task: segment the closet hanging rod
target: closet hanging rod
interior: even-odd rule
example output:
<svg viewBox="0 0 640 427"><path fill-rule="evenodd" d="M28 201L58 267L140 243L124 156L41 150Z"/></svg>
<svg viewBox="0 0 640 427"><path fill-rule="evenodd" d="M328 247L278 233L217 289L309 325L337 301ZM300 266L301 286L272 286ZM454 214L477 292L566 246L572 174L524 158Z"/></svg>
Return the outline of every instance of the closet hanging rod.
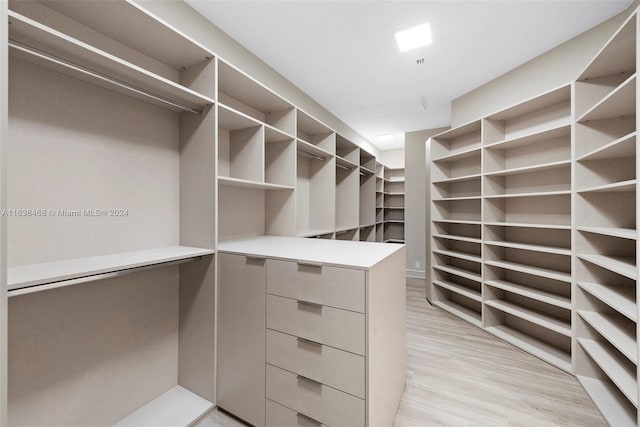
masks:
<svg viewBox="0 0 640 427"><path fill-rule="evenodd" d="M325 161L326 159L326 158L321 156L305 152L306 151L299 151L299 156L300 154L303 158L304 157L316 160Z"/></svg>
<svg viewBox="0 0 640 427"><path fill-rule="evenodd" d="M150 92L98 72L91 69L66 60L14 40L10 39L8 45L9 47L50 62L85 75L128 91L181 110L193 113L201 116L204 110L183 105L154 94Z"/></svg>
<svg viewBox="0 0 640 427"><path fill-rule="evenodd" d="M352 171L353 169L354 168L350 168L346 166L340 164L336 164L337 167L343 169L343 170Z"/></svg>

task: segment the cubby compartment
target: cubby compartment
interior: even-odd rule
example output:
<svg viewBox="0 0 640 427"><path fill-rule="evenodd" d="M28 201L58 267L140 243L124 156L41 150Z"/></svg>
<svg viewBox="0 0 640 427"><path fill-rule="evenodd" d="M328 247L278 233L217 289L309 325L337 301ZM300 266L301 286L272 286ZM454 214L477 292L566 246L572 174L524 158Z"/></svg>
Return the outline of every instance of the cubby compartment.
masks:
<svg viewBox="0 0 640 427"><path fill-rule="evenodd" d="M384 224L383 239L385 243L405 243L404 223L390 222L385 222Z"/></svg>
<svg viewBox="0 0 640 427"><path fill-rule="evenodd" d="M509 197L529 195L564 194L569 194L571 190L571 168L567 163L564 167L541 171L536 171L517 173L506 175L486 175L484 183L484 194L485 198L499 197L502 196Z"/></svg>
<svg viewBox="0 0 640 427"><path fill-rule="evenodd" d="M636 243L635 239L624 239L612 236L597 233L579 232L576 237L576 252L579 259L612 271L625 277L635 280L637 279L636 256Z"/></svg>
<svg viewBox="0 0 640 427"><path fill-rule="evenodd" d="M289 187L293 190L296 183L296 145L294 140L287 136L279 132L269 128L265 128L265 184L272 186L280 186Z"/></svg>
<svg viewBox="0 0 640 427"><path fill-rule="evenodd" d="M562 195L548 195L536 197L524 197L504 198L506 197L486 198L483 202L483 216L485 223L498 224L533 225L571 227L571 199L570 195L560 194Z"/></svg>
<svg viewBox="0 0 640 427"><path fill-rule="evenodd" d="M432 182L460 181L469 178L474 178L481 173L481 153L479 149L472 152L467 156L459 157L451 159L437 159L433 161L432 168Z"/></svg>
<svg viewBox="0 0 640 427"><path fill-rule="evenodd" d="M479 199L481 195L481 180L479 176L463 181L452 181L438 182L433 184L432 199L435 200L458 200L478 198Z"/></svg>
<svg viewBox="0 0 640 427"><path fill-rule="evenodd" d="M478 292L470 282L475 282L467 280L453 273L443 270L434 270L435 274L433 283L432 298L433 304L476 326L480 326L482 322L482 304L478 296Z"/></svg>
<svg viewBox="0 0 640 427"><path fill-rule="evenodd" d="M400 222L404 222L405 211L402 209L388 209L384 211L384 221L387 222L396 221Z"/></svg>
<svg viewBox="0 0 640 427"><path fill-rule="evenodd" d="M257 185L264 183L265 136L264 127L254 120L221 106L218 111L218 162L219 174L222 183Z"/></svg>
<svg viewBox="0 0 640 427"><path fill-rule="evenodd" d="M481 121L475 121L450 130L437 135L432 138L431 145L431 159L435 160L458 159L468 156L474 157L479 153L481 145Z"/></svg>
<svg viewBox="0 0 640 427"><path fill-rule="evenodd" d="M376 194L375 189L376 179L375 175L369 174L365 174L359 173L359 222L360 226L366 226L373 225L376 220ZM354 201L354 202L358 200L357 196Z"/></svg>
<svg viewBox="0 0 640 427"><path fill-rule="evenodd" d="M587 121L583 123L578 122L575 124L576 144L576 161L581 162L592 160L597 160L616 159L632 157L636 156L636 149L635 145L636 137L636 123L635 114L629 116L615 117L599 120Z"/></svg>
<svg viewBox="0 0 640 427"><path fill-rule="evenodd" d="M359 240L361 241L376 242L376 228L375 224L370 226L362 227L360 229L359 236Z"/></svg>
<svg viewBox="0 0 640 427"><path fill-rule="evenodd" d="M267 88L225 61L219 59L218 64L218 101L226 106L245 114L269 126L293 136L295 127L295 110L293 105L283 99Z"/></svg>
<svg viewBox="0 0 640 427"><path fill-rule="evenodd" d="M385 194L384 197L384 207L387 208L404 208L405 204L404 203L404 194Z"/></svg>
<svg viewBox="0 0 640 427"><path fill-rule="evenodd" d="M486 225L484 233L484 243L491 246L528 250L534 252L547 253L571 256L571 235L570 230L556 230L550 229L543 232L537 227L523 227L490 225Z"/></svg>
<svg viewBox="0 0 640 427"><path fill-rule="evenodd" d="M375 175L376 162L375 157L366 151L360 148L360 166L363 172L367 174Z"/></svg>
<svg viewBox="0 0 640 427"><path fill-rule="evenodd" d="M381 223L382 223L384 219L385 211L383 208L380 208L376 207L376 216L375 220L376 224Z"/></svg>
<svg viewBox="0 0 640 427"><path fill-rule="evenodd" d="M329 155L336 155L336 133L330 128L301 110L297 109L297 138L305 144L314 146L322 150Z"/></svg>
<svg viewBox="0 0 640 427"><path fill-rule="evenodd" d="M360 148L355 144L338 134L336 134L336 157L341 160L345 166L354 167L358 167L360 164Z"/></svg>
<svg viewBox="0 0 640 427"><path fill-rule="evenodd" d="M567 134L566 128L571 125L571 86L563 86L490 116L483 121L483 146L488 147L507 147L514 144L525 147L538 140L546 140L551 135L562 132L561 138ZM522 140L527 138L527 142L522 145ZM541 150L536 154L542 154Z"/></svg>
<svg viewBox="0 0 640 427"><path fill-rule="evenodd" d="M404 181L400 181L398 180L396 181L390 181L386 182L384 188L384 192L388 194L405 194Z"/></svg>
<svg viewBox="0 0 640 427"><path fill-rule="evenodd" d="M305 237L331 233L335 232L336 204L336 161L334 157L324 157L304 151L299 144L297 154L297 178L295 195L296 199L296 234L301 237Z"/></svg>

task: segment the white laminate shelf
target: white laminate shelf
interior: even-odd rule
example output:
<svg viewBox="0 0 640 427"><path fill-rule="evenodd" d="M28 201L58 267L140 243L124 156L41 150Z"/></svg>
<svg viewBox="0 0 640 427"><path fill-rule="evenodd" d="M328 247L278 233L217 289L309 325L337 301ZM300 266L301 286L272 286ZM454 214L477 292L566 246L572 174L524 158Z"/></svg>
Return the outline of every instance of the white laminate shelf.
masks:
<svg viewBox="0 0 640 427"><path fill-rule="evenodd" d="M434 280L433 284L437 286L448 290L463 296L470 299L480 302L482 300L480 292L461 285L453 282L442 280Z"/></svg>
<svg viewBox="0 0 640 427"><path fill-rule="evenodd" d="M635 369L628 369L618 360L616 355L604 344L600 342L583 338L577 338L580 345L594 361L607 375L611 380L628 399L637 407L638 401L638 390Z"/></svg>
<svg viewBox="0 0 640 427"><path fill-rule="evenodd" d="M585 232L613 237L615 237L632 240L637 240L637 230L635 229L620 228L610 227L589 227L581 226L576 228L578 231Z"/></svg>
<svg viewBox="0 0 640 427"><path fill-rule="evenodd" d="M466 220L446 219L436 219L438 220L433 220L433 222L438 223L456 224L477 225L481 225L482 223L481 221L473 220Z"/></svg>
<svg viewBox="0 0 640 427"><path fill-rule="evenodd" d="M578 281L577 286L631 320L637 323L638 317L638 312L637 308L635 287L627 286L609 286L598 283L590 282L584 282Z"/></svg>
<svg viewBox="0 0 640 427"><path fill-rule="evenodd" d="M405 177L390 177L388 180L388 182L405 182Z"/></svg>
<svg viewBox="0 0 640 427"><path fill-rule="evenodd" d="M384 195L395 196L403 196L406 194L403 192L383 192Z"/></svg>
<svg viewBox="0 0 640 427"><path fill-rule="evenodd" d="M570 123L561 123L563 124L556 125L550 128L539 130L526 134L485 145L485 148L490 149L509 149L551 139L563 136L570 135L571 127Z"/></svg>
<svg viewBox="0 0 640 427"><path fill-rule="evenodd" d="M401 220L385 220L382 222L387 223L404 224L405 221Z"/></svg>
<svg viewBox="0 0 640 427"><path fill-rule="evenodd" d="M485 285L494 288L509 292L564 309L571 310L572 306L571 302L571 298L533 288L528 286L523 285L503 280L486 280Z"/></svg>
<svg viewBox="0 0 640 427"><path fill-rule="evenodd" d="M560 255L571 256L571 249L558 247L528 244L514 242L502 241L485 241L484 243L487 245L507 248L524 250L544 253Z"/></svg>
<svg viewBox="0 0 640 427"><path fill-rule="evenodd" d="M457 267L446 265L433 265L433 268L440 271L458 276L463 278L481 283L482 279L480 274L473 272Z"/></svg>
<svg viewBox="0 0 640 427"><path fill-rule="evenodd" d="M568 337L571 337L571 326L569 322L559 319L537 311L529 309L520 305L503 300L488 300L483 303L488 306L517 317L547 329Z"/></svg>
<svg viewBox="0 0 640 427"><path fill-rule="evenodd" d="M477 200L481 200L481 195L476 195L478 196L467 196L453 197L435 198L434 197L433 202L438 202L455 201L459 201L470 200L468 201Z"/></svg>
<svg viewBox="0 0 640 427"><path fill-rule="evenodd" d="M498 260L500 261L486 261L485 264L491 266L513 271L519 272L535 276L547 278L567 283L571 283L571 274L569 273L522 264L506 261Z"/></svg>
<svg viewBox="0 0 640 427"><path fill-rule="evenodd" d="M382 206L381 208L385 209L394 210L403 210L406 208L403 206Z"/></svg>
<svg viewBox="0 0 640 427"><path fill-rule="evenodd" d="M346 169L350 171L355 170L359 168L359 165L356 164L342 157L338 156L336 156L336 163L337 167L341 166Z"/></svg>
<svg viewBox="0 0 640 427"><path fill-rule="evenodd" d="M562 168L568 168L572 165L570 160L563 160L561 161L550 162L546 163L528 166L513 168L490 172L485 173L485 176L505 176L517 174L533 172L537 172Z"/></svg>
<svg viewBox="0 0 640 427"><path fill-rule="evenodd" d="M442 156L432 160L434 162L450 162L464 159L474 157L479 157L481 148L479 144L472 147L452 152L452 153Z"/></svg>
<svg viewBox="0 0 640 427"><path fill-rule="evenodd" d="M635 328L631 329L626 327L620 320L619 316L590 311L578 310L578 314L601 335L633 363L637 365L638 361L638 348L635 333Z"/></svg>
<svg viewBox="0 0 640 427"><path fill-rule="evenodd" d="M220 176L219 175L218 180L219 184L223 186L246 188L252 189L273 190L286 190L293 191L295 188L292 186L281 185L279 184L265 183L254 181L230 177Z"/></svg>
<svg viewBox="0 0 640 427"><path fill-rule="evenodd" d="M603 268L634 280L637 280L637 271L634 258L630 257L616 257L592 254L578 254L578 258L586 261Z"/></svg>
<svg viewBox="0 0 640 427"><path fill-rule="evenodd" d="M443 239L453 240L472 243L481 243L481 239L479 238L474 238L470 237L453 235L449 234L433 234L433 236L431 237Z"/></svg>
<svg viewBox="0 0 640 427"><path fill-rule="evenodd" d="M595 149L578 158L577 161L604 160L611 159L626 158L637 155L635 146L637 133L638 132L634 131L603 146Z"/></svg>
<svg viewBox="0 0 640 427"><path fill-rule="evenodd" d="M484 225L490 226L511 227L530 228L534 228L554 230L571 230L571 225L551 224L526 223L502 222L485 222Z"/></svg>
<svg viewBox="0 0 640 427"><path fill-rule="evenodd" d="M579 193L585 193L608 192L630 192L635 191L636 187L636 181L634 178L633 180L629 180L607 184L600 185L578 190L576 191Z"/></svg>
<svg viewBox="0 0 640 427"><path fill-rule="evenodd" d="M50 262L12 267L8 268L8 288L10 296L77 284L100 279L125 272L133 272L145 268L162 266L168 263L183 262L214 253L214 250L182 246L173 246L136 251Z"/></svg>
<svg viewBox="0 0 640 427"><path fill-rule="evenodd" d="M113 427L144 427L167 426L175 427L182 426L186 427L191 425L209 411L214 405L196 394L180 386L175 387L143 406L133 413L116 423Z"/></svg>
<svg viewBox="0 0 640 427"><path fill-rule="evenodd" d="M10 10L9 14L11 55L100 86L141 99L154 104L176 111L188 111L200 114L205 107L215 104L213 99L122 59L108 53Z"/></svg>
<svg viewBox="0 0 640 427"><path fill-rule="evenodd" d="M331 234L333 234L335 230L331 229L307 229L305 230L301 230L297 232L297 237L310 237L321 236Z"/></svg>
<svg viewBox="0 0 640 427"><path fill-rule="evenodd" d="M567 372L571 372L571 355L537 339L522 333L505 325L486 327L486 331L503 340Z"/></svg>
<svg viewBox="0 0 640 427"><path fill-rule="evenodd" d="M627 79L611 92L582 115L577 121L584 122L595 120L599 120L618 117L635 115L636 105L636 75L635 73Z"/></svg>
<svg viewBox="0 0 640 427"><path fill-rule="evenodd" d="M438 307L468 322L478 327L482 326L481 325L481 314L474 311L452 301L448 300L441 300L437 301L433 301L433 305Z"/></svg>
<svg viewBox="0 0 640 427"><path fill-rule="evenodd" d="M480 179L482 175L480 174L470 174L472 175L467 175L463 176L440 179L433 181L433 184L445 184L462 182L478 180Z"/></svg>
<svg viewBox="0 0 640 427"><path fill-rule="evenodd" d="M331 153L317 146L298 138L297 141L297 146L298 154L303 153L319 160L326 160L330 159L335 156Z"/></svg>
<svg viewBox="0 0 640 427"><path fill-rule="evenodd" d="M607 381L578 375L577 379L601 413L609 425L618 427L629 426L637 426L636 412L630 403L618 398L619 391L613 385Z"/></svg>
<svg viewBox="0 0 640 427"><path fill-rule="evenodd" d="M561 196L570 195L572 191L568 190L560 190L558 191L532 192L518 193L510 194L488 195L483 196L486 199L498 199L513 198L534 197L538 197Z"/></svg>
<svg viewBox="0 0 640 427"><path fill-rule="evenodd" d="M482 258L480 256L466 253L458 251L449 250L433 249L433 253L445 256L448 256L473 262L480 263L482 262Z"/></svg>

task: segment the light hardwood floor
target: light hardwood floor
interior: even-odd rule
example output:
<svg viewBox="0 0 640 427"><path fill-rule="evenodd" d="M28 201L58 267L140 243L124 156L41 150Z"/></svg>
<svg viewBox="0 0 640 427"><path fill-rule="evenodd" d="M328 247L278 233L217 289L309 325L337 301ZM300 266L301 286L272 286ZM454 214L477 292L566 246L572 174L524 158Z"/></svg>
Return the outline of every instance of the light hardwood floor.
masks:
<svg viewBox="0 0 640 427"><path fill-rule="evenodd" d="M407 386L394 423L395 427L454 426L582 426L580 427L607 425L577 382L575 378L455 317L429 304L424 297L424 290L416 285L407 285L407 324L408 370ZM200 427L223 426L228 427L245 425L222 412L215 410L199 423Z"/></svg>

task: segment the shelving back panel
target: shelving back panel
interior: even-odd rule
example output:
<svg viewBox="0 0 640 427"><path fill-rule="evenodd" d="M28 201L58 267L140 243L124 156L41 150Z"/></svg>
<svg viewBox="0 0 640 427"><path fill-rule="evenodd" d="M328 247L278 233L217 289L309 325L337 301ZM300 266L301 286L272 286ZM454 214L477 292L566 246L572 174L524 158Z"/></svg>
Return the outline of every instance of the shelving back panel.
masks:
<svg viewBox="0 0 640 427"><path fill-rule="evenodd" d="M522 197L502 199L484 199L484 222L499 222L533 224L560 225L571 225L571 199L569 195L560 195L556 196L536 197Z"/></svg>
<svg viewBox="0 0 640 427"><path fill-rule="evenodd" d="M297 162L296 202L296 209L297 233L305 233L310 230L318 230L326 232L330 230L335 230L335 216L336 184L335 177L336 171L335 158L321 160L307 158L298 151Z"/></svg>
<svg viewBox="0 0 640 427"><path fill-rule="evenodd" d="M336 170L336 209L335 216L337 229L352 228L359 226L359 211L360 205L359 201L360 187L360 181L359 174L357 169L345 170L338 167Z"/></svg>
<svg viewBox="0 0 640 427"><path fill-rule="evenodd" d="M436 159L457 153L471 150L476 148L480 148L481 144L481 124L479 120L471 123L435 136L432 140L431 147L431 158Z"/></svg>
<svg viewBox="0 0 640 427"><path fill-rule="evenodd" d="M370 225L374 224L376 220L375 216L376 214L376 193L375 191L376 179L375 175L368 175L360 175L359 198L359 221L361 226Z"/></svg>

